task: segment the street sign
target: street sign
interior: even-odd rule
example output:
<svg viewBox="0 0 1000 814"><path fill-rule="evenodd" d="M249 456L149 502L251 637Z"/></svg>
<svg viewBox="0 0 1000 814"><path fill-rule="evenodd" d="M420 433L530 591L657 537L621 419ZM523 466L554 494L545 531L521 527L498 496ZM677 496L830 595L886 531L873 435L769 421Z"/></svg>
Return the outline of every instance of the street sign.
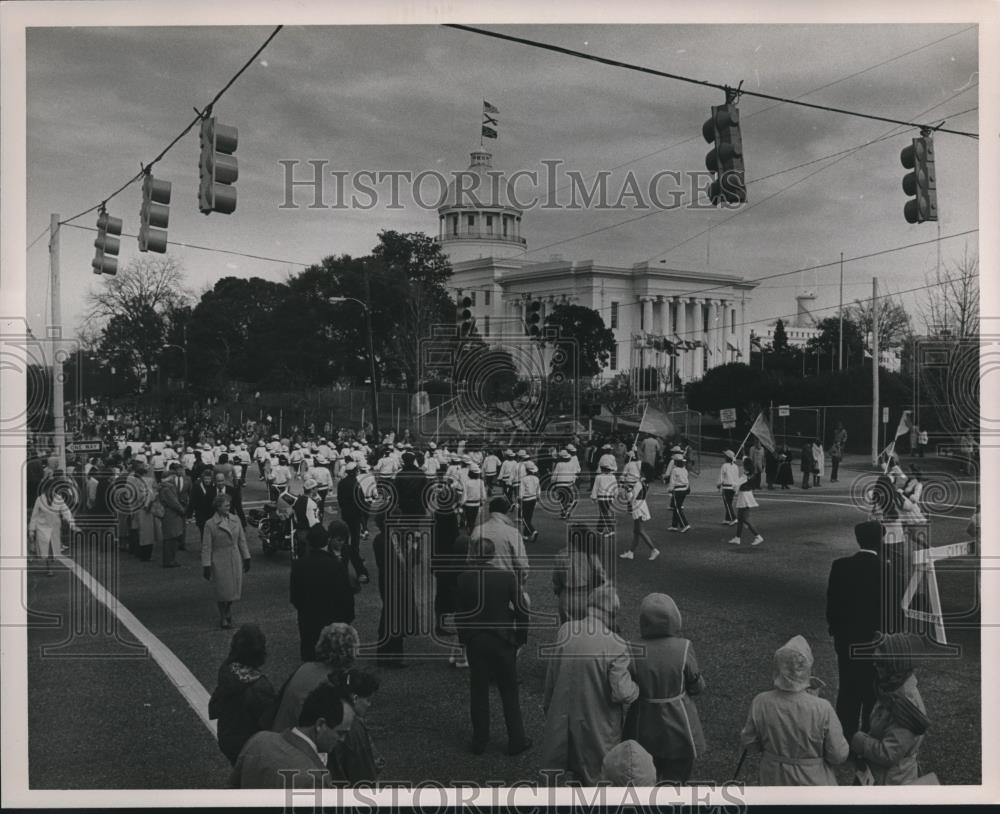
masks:
<svg viewBox="0 0 1000 814"><path fill-rule="evenodd" d="M790 405L778 405L778 413L779 417L788 417L790 414Z"/></svg>
<svg viewBox="0 0 1000 814"><path fill-rule="evenodd" d="M723 424L730 423L736 424L736 408L724 408L720 410L720 419Z"/></svg>
<svg viewBox="0 0 1000 814"><path fill-rule="evenodd" d="M67 444L67 452L74 453L97 453L103 451L103 442L99 441L75 441Z"/></svg>
<svg viewBox="0 0 1000 814"><path fill-rule="evenodd" d="M882 423L887 424L889 421L889 407L883 407L882 412Z"/></svg>

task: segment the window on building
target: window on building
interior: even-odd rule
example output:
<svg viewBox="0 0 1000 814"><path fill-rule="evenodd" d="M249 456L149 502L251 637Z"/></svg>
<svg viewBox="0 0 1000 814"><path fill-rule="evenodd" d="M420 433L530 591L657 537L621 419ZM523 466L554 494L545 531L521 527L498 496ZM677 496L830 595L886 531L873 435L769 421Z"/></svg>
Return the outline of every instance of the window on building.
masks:
<svg viewBox="0 0 1000 814"><path fill-rule="evenodd" d="M503 236L506 237L508 236L508 230L509 218L505 216L502 219L502 228Z"/></svg>
<svg viewBox="0 0 1000 814"><path fill-rule="evenodd" d="M733 335L737 332L735 330L736 324L736 310L731 308L730 331Z"/></svg>
<svg viewBox="0 0 1000 814"><path fill-rule="evenodd" d="M471 293L470 291L471 304L474 308L477 304L477 293L474 289Z"/></svg>
<svg viewBox="0 0 1000 814"><path fill-rule="evenodd" d="M467 215L467 223L470 230L475 226L475 215Z"/></svg>
<svg viewBox="0 0 1000 814"><path fill-rule="evenodd" d="M488 233L492 234L493 228L493 215L486 215L486 228Z"/></svg>
<svg viewBox="0 0 1000 814"><path fill-rule="evenodd" d="M487 290L484 293L484 306L491 306L491 291Z"/></svg>
<svg viewBox="0 0 1000 814"><path fill-rule="evenodd" d="M617 343L612 346L609 356L609 369L616 372L618 365L618 348Z"/></svg>
<svg viewBox="0 0 1000 814"><path fill-rule="evenodd" d="M452 235L457 235L459 226L459 216L456 214L451 216L452 230Z"/></svg>
<svg viewBox="0 0 1000 814"><path fill-rule="evenodd" d="M610 323L610 328L613 330L619 328L619 302L611 302Z"/></svg>
<svg viewBox="0 0 1000 814"><path fill-rule="evenodd" d="M483 326L483 336L490 336L490 318L488 315L484 317Z"/></svg>

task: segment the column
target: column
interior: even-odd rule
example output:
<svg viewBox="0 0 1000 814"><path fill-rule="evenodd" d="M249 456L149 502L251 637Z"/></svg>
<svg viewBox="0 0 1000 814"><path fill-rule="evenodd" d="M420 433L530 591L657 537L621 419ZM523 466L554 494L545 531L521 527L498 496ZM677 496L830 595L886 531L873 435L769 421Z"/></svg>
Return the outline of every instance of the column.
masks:
<svg viewBox="0 0 1000 814"><path fill-rule="evenodd" d="M710 369L718 366L724 363L726 358L725 351L725 346L721 341L721 333L720 308L718 300L709 300L709 331L708 331L710 355L708 359L708 368Z"/></svg>
<svg viewBox="0 0 1000 814"><path fill-rule="evenodd" d="M654 333L659 337L665 336L667 332L668 314L668 304L662 295L657 295L655 299L654 314ZM657 387L658 393L665 388L665 376L668 372L667 367L669 363L669 359L663 351L658 350L654 353L658 379Z"/></svg>
<svg viewBox="0 0 1000 814"><path fill-rule="evenodd" d="M683 342L689 338L686 335L686 299L682 297L675 297L676 316L675 323L675 333ZM682 382L686 383L689 378L687 371L687 361L689 357L689 352L685 350L680 350L676 360L677 372Z"/></svg>
<svg viewBox="0 0 1000 814"><path fill-rule="evenodd" d="M708 342L705 330L705 299L692 298L693 332L691 338L691 342L700 342L703 346ZM705 369L705 352L704 347L698 347L693 350L693 367L692 374L694 379L699 379L703 377Z"/></svg>
<svg viewBox="0 0 1000 814"><path fill-rule="evenodd" d="M644 333L649 334L655 333L653 323L653 297L640 297L642 305L642 329Z"/></svg>
<svg viewBox="0 0 1000 814"><path fill-rule="evenodd" d="M729 335L728 328L728 304L726 300L720 298L719 303L719 321L718 325L719 333L719 343L722 350L722 354L719 364L728 363L735 360L735 353L729 349L729 343L736 344Z"/></svg>

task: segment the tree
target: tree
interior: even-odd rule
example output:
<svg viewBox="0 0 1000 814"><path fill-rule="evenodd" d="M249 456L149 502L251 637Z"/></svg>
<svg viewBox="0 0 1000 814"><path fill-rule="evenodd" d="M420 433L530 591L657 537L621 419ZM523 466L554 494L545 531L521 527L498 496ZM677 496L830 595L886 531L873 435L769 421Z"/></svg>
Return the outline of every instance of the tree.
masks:
<svg viewBox="0 0 1000 814"><path fill-rule="evenodd" d="M976 254L970 255L966 246L962 259L950 267L946 264L925 277L929 287L925 305L921 307L921 314L927 333L932 336L962 338L979 336L979 260Z"/></svg>
<svg viewBox="0 0 1000 814"><path fill-rule="evenodd" d="M889 295L879 297L878 304L879 346L880 352L899 348L908 341L912 331L909 315L899 302ZM856 323L863 339L865 350L871 352L872 348L871 336L873 320L873 310L871 299L863 301L856 300L853 306L848 309L847 314L852 321Z"/></svg>
<svg viewBox="0 0 1000 814"><path fill-rule="evenodd" d="M100 333L99 347L105 360L117 362L124 374L132 378L136 384L147 378L156 365L175 312L186 305L191 297L185 289L182 267L174 258L135 257L116 276L102 277L100 286L89 291L86 296L87 310L82 331L86 334Z"/></svg>
<svg viewBox="0 0 1000 814"><path fill-rule="evenodd" d="M579 376L589 378L598 374L609 364L610 356L615 348L614 333L606 327L600 314L591 308L573 304L559 304L545 318L545 328L558 329L558 339L551 341L557 351L552 361L553 373L556 367Z"/></svg>
<svg viewBox="0 0 1000 814"><path fill-rule="evenodd" d="M597 399L599 403L606 407L613 417L613 430L617 427L617 418L636 407L637 399L633 389L630 377L627 373L621 373L605 384L597 392Z"/></svg>
<svg viewBox="0 0 1000 814"><path fill-rule="evenodd" d="M774 333L771 345L771 350L776 354L787 353L789 349L788 341L783 322L781 319L778 319L775 325Z"/></svg>
<svg viewBox="0 0 1000 814"><path fill-rule="evenodd" d="M824 318L817 324L820 334L807 340L807 349L810 354L815 354L820 358L832 360L831 367L840 367L837 363L840 350L840 316ZM861 332L857 324L845 315L843 322L843 342L844 368L861 364L863 360L864 344Z"/></svg>

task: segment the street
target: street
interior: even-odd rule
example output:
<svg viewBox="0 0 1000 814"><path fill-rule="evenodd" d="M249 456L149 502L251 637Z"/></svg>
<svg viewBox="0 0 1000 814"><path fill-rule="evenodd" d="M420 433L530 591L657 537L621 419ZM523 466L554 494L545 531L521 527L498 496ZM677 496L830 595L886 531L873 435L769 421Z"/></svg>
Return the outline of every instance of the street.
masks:
<svg viewBox="0 0 1000 814"><path fill-rule="evenodd" d="M707 753L696 760L693 780L730 781L739 756L738 735L753 695L769 688L773 650L797 633L809 640L816 658L814 673L828 684L824 696L834 701L837 677L836 661L824 618L826 581L832 559L854 553L853 525L866 517L850 500L852 480L865 474L861 463L843 472L841 482L809 490L760 491L752 520L766 539L759 547L728 545L733 529L721 524L722 504L714 485L717 462L709 457L685 507L692 529L684 534L669 533L668 497L660 484L651 487L649 533L663 554L649 563L642 548L631 562L607 554L606 565L621 597L620 630L627 639L638 634L638 604L648 592L668 592L678 604L708 687L696 700L708 742ZM61 629L31 629L28 661L31 717L30 778L32 788L224 788L229 771L209 729L157 663L137 657L127 645L106 640L108 659L66 660L40 654L40 647L66 638L67 615ZM370 731L387 764L381 780L502 782L537 781L544 716L540 705L546 665L536 649L555 635L554 626L540 625L520 655L521 703L528 734L536 747L512 759L501 749L506 741L498 698L493 697L493 742L481 758L469 754L468 674L448 664L447 653L425 637L407 639L408 669L378 671L382 684L368 719ZM119 552L118 599L211 694L232 633L219 629L210 586L202 580L196 531L190 525L181 568L166 570ZM920 755L946 785L980 783L980 649L976 615L967 628L948 628L948 642L962 646L962 656L921 665L917 673L933 726ZM246 578L243 601L234 606L234 622L256 621L268 637L268 660L262 669L277 689L299 664L295 612L288 600L288 553L264 557L254 529L247 529L254 564ZM534 518L541 536L527 547L533 566L528 583L533 613L555 613L550 557L565 545L565 524L540 506ZM945 614L975 607L977 574L954 560L937 565ZM61 567L51 580L35 572L28 576L28 607L32 612L67 612L73 576ZM966 540L965 528L976 501L976 483L965 480L956 510L933 518L932 546ZM380 604L374 579L358 596L356 626L364 642L374 642ZM618 552L630 544L631 518L618 516ZM244 493L248 508L264 496L254 472ZM756 765L751 757L739 778L753 785ZM373 569L370 538L361 545ZM594 504L581 498L577 516ZM842 768L840 783L850 782L850 771ZM135 640L130 632L118 631L126 643ZM87 743L86 748L67 748L68 743ZM121 733L142 733L141 741Z"/></svg>

